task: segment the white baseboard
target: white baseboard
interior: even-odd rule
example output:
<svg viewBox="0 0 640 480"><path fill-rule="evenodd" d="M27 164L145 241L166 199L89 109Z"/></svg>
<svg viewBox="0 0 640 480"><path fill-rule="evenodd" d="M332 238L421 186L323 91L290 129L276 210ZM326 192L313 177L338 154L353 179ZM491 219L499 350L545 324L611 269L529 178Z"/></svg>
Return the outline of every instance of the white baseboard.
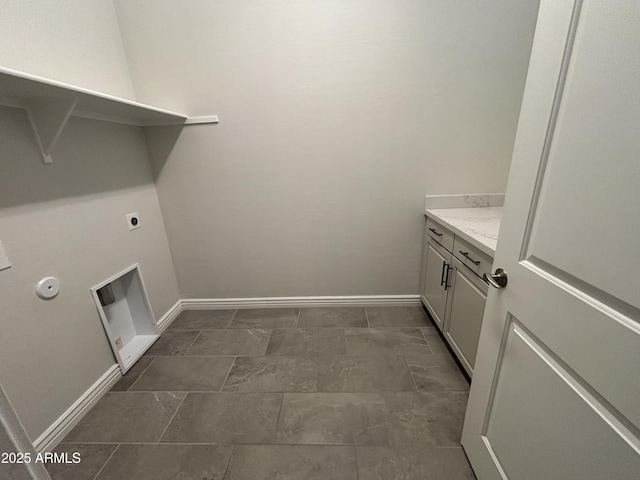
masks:
<svg viewBox="0 0 640 480"><path fill-rule="evenodd" d="M121 377L120 367L115 363L70 407L43 433L33 442L36 452L51 451L64 437L84 416L97 402Z"/></svg>
<svg viewBox="0 0 640 480"><path fill-rule="evenodd" d="M157 325L161 332L163 332L184 309L182 305L182 300L178 300L157 322Z"/></svg>
<svg viewBox="0 0 640 480"><path fill-rule="evenodd" d="M304 297L274 297L252 298L226 298L204 299L182 299L182 310L215 309L229 309L291 307L329 307L352 306L417 306L421 304L420 295L377 295L373 296L326 296Z"/></svg>

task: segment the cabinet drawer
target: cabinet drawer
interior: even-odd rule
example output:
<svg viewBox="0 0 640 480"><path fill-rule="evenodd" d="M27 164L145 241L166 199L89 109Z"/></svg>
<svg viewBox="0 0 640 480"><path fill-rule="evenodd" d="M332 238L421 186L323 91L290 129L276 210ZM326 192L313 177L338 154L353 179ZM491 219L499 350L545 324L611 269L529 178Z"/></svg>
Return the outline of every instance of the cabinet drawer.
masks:
<svg viewBox="0 0 640 480"><path fill-rule="evenodd" d="M482 278L484 273L490 276L492 269L493 259L468 243L456 236L454 243L452 252L461 262L475 273Z"/></svg>
<svg viewBox="0 0 640 480"><path fill-rule="evenodd" d="M433 239L449 251L451 252L453 248L454 244L454 237L453 233L448 230L440 225L429 218L427 218L426 233Z"/></svg>

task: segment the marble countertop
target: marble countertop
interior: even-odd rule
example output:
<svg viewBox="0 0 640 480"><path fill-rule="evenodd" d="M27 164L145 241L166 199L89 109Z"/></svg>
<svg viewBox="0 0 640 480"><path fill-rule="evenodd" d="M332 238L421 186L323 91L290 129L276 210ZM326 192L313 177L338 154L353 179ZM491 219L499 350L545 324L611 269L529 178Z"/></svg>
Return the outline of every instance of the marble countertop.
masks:
<svg viewBox="0 0 640 480"><path fill-rule="evenodd" d="M462 238L488 255L494 258L502 214L502 207L468 207L466 208L425 208L425 215L430 218L448 228L456 235Z"/></svg>

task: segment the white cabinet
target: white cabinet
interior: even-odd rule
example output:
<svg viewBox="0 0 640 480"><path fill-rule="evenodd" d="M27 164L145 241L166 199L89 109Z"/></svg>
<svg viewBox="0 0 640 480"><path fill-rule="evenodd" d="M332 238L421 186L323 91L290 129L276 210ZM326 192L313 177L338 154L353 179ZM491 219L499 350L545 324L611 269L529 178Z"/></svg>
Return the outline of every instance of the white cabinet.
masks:
<svg viewBox="0 0 640 480"><path fill-rule="evenodd" d="M431 237L439 244L443 246L447 251L451 252L454 247L454 234L448 230L437 223L428 218L427 219L426 230L426 234Z"/></svg>
<svg viewBox="0 0 640 480"><path fill-rule="evenodd" d="M421 293L422 302L428 311L447 342L469 375L472 376L488 287L481 277L482 273L491 273L493 259L431 219L427 219L424 241Z"/></svg>
<svg viewBox="0 0 640 480"><path fill-rule="evenodd" d="M424 278L422 292L422 300L435 322L439 329L443 331L446 309L448 288L447 283L451 259L451 254L444 248L427 235L425 236L424 253Z"/></svg>
<svg viewBox="0 0 640 480"><path fill-rule="evenodd" d="M444 333L445 338L467 372L471 376L473 372L488 287L476 274L472 272L456 258L453 256L452 263L453 268L450 277L451 287L448 294L447 311Z"/></svg>

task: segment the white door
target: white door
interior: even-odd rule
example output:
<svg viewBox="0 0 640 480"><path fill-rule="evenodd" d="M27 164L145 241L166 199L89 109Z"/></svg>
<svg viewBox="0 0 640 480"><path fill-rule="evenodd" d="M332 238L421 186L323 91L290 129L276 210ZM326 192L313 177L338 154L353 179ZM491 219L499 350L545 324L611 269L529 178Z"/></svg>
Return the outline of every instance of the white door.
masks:
<svg viewBox="0 0 640 480"><path fill-rule="evenodd" d="M479 480L505 478L513 480L640 479L640 4L639 0L542 0L513 156L502 225L494 266L506 269L509 284L503 290L490 289L485 312L462 439L462 443Z"/></svg>
<svg viewBox="0 0 640 480"><path fill-rule="evenodd" d="M42 462L36 462L36 453L31 442L5 392L0 383L0 479L5 480L51 480Z"/></svg>

